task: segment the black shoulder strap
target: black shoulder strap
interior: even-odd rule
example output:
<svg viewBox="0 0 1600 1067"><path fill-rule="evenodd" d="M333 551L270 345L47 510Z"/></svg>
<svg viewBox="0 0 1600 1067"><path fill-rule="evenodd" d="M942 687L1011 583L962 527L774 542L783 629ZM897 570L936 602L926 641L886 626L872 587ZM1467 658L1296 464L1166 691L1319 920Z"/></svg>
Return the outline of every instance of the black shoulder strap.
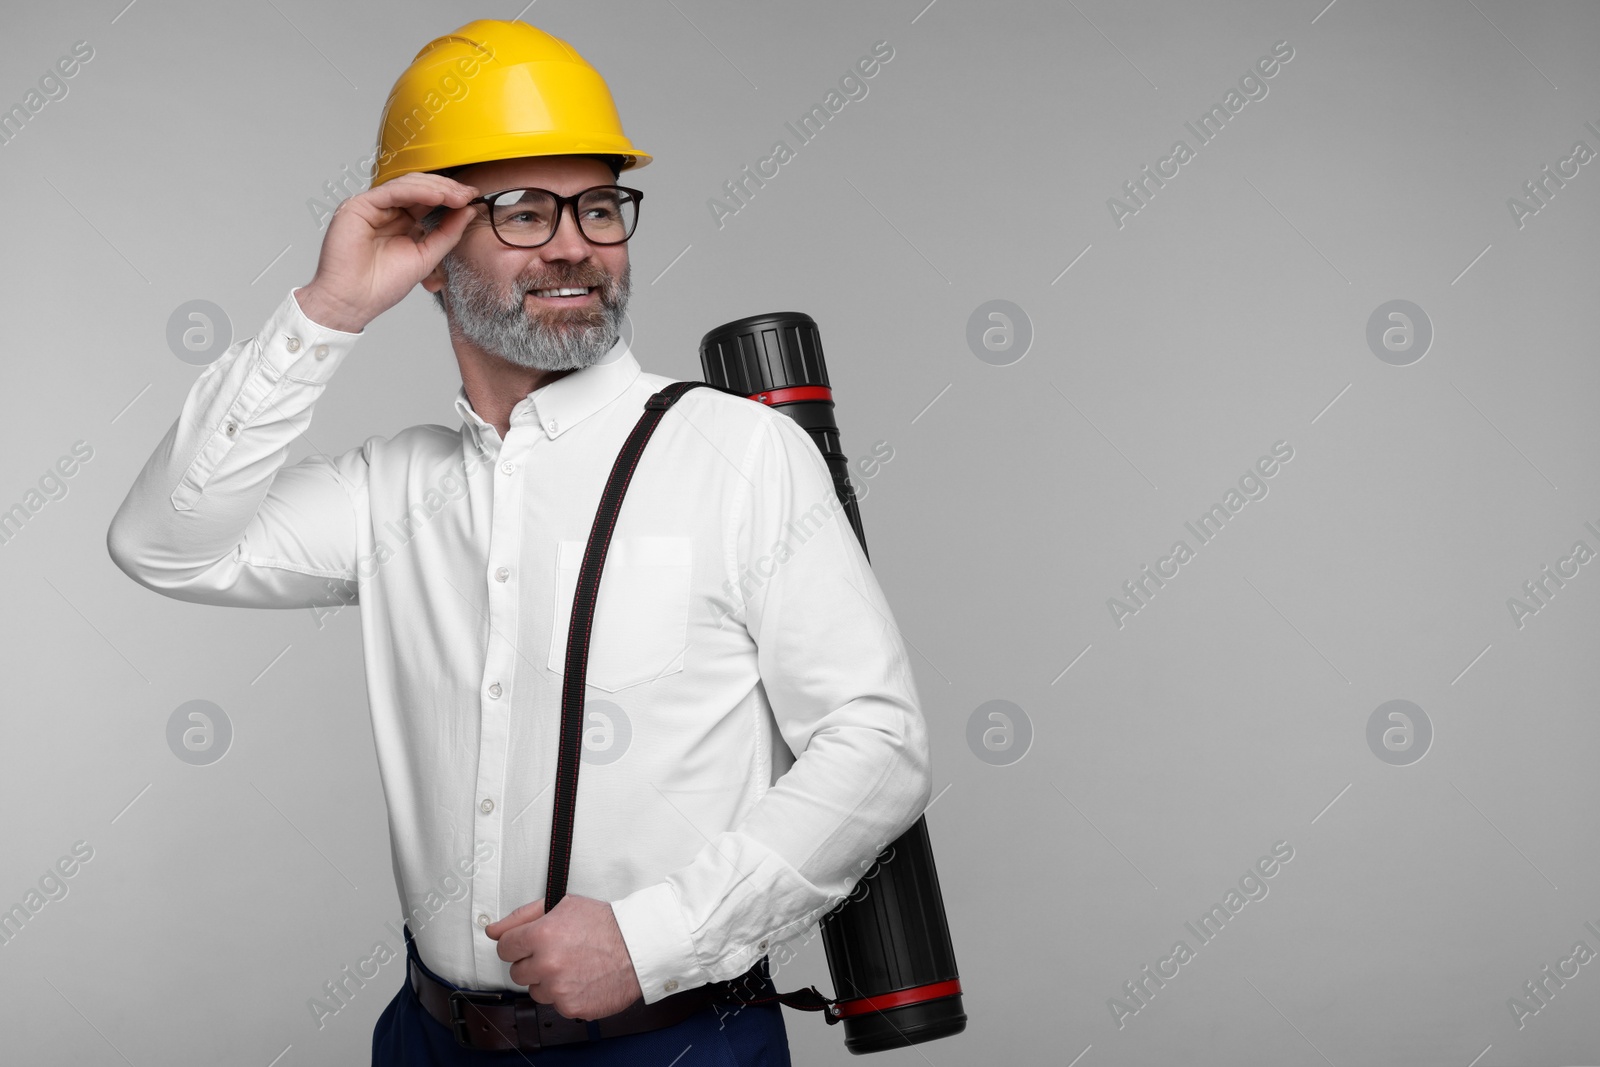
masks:
<svg viewBox="0 0 1600 1067"><path fill-rule="evenodd" d="M601 497L578 574L569 625L562 692L560 735L544 910L548 913L559 903L566 890L582 742L586 672L592 621L602 569L624 494L644 448L667 409L689 390L711 383L679 380L654 393L645 403L643 413L618 454Z"/></svg>
<svg viewBox="0 0 1600 1067"><path fill-rule="evenodd" d="M735 390L701 381L676 381L655 393L645 402L644 411L619 452L602 493L578 575L569 625L562 692L560 736L544 909L548 913L560 902L566 891L582 744L586 671L591 629L602 568L624 495L645 446L667 410L690 389L704 386L743 396ZM730 980L718 984L729 997L749 1004L776 1000L802 1010L821 1010L830 1024L838 1021L830 1001L813 987L786 993L750 998Z"/></svg>

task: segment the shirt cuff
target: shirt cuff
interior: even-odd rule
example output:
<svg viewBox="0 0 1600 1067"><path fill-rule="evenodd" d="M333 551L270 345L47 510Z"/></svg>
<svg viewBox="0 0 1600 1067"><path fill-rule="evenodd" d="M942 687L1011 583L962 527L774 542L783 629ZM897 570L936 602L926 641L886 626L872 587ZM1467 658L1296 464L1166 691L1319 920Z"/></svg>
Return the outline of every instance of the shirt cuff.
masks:
<svg viewBox="0 0 1600 1067"><path fill-rule="evenodd" d="M294 294L295 285L289 290L284 300L268 319L257 338L263 361L273 369L276 377L286 376L301 383L322 384L329 379L362 334L336 330L315 322L303 312Z"/></svg>
<svg viewBox="0 0 1600 1067"><path fill-rule="evenodd" d="M641 889L610 904L633 963L645 1004L653 1003L677 992L710 982L709 973L701 965L675 891L669 883L661 882Z"/></svg>

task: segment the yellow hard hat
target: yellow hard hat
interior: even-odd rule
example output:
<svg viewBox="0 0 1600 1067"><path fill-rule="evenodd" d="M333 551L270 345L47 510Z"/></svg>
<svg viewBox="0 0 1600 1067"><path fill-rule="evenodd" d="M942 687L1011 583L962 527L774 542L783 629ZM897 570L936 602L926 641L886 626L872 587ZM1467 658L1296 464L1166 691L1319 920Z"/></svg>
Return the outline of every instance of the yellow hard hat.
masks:
<svg viewBox="0 0 1600 1067"><path fill-rule="evenodd" d="M566 42L522 21L482 19L471 22L423 47L395 84L383 108L372 188L404 174L517 157L574 154L616 156L623 170L646 166L652 157L634 148L625 135L610 91L598 72Z"/></svg>

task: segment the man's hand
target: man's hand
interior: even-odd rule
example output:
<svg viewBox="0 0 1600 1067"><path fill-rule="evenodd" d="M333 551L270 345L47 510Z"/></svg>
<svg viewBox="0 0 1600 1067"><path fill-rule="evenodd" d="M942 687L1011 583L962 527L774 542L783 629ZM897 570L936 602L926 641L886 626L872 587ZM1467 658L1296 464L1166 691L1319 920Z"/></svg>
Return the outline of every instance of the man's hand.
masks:
<svg viewBox="0 0 1600 1067"><path fill-rule="evenodd" d="M643 996L631 959L609 903L568 893L548 915L544 913L543 898L523 906L485 928L487 935L498 942L498 957L512 964L510 976L517 984L526 985L533 1000L553 1006L561 1015L574 1019L595 1020L619 1012Z"/></svg>
<svg viewBox="0 0 1600 1067"><path fill-rule="evenodd" d="M367 324L405 297L457 243L474 212L465 205L479 190L433 173L410 173L350 197L338 204L325 235L314 278L294 294L305 314L320 325L348 332L360 332ZM440 226L424 237L418 220L440 205L448 209Z"/></svg>

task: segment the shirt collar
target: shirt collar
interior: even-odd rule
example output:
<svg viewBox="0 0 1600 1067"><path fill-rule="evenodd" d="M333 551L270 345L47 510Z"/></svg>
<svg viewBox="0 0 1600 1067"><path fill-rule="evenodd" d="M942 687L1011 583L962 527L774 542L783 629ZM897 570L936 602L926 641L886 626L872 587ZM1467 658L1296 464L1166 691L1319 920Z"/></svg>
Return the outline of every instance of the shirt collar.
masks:
<svg viewBox="0 0 1600 1067"><path fill-rule="evenodd" d="M547 436L553 439L567 432L621 394L642 372L627 340L620 337L601 360L532 390L511 410L510 421L511 426L531 424L540 426ZM457 391L454 404L478 448L483 449L497 438L499 432L473 410L463 384Z"/></svg>

